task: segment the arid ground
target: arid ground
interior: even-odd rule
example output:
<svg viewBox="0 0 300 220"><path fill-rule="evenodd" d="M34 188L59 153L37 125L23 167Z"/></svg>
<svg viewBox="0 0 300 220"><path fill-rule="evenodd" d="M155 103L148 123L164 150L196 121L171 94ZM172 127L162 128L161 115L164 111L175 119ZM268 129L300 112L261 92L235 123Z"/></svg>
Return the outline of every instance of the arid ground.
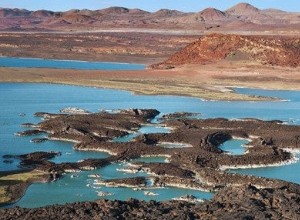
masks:
<svg viewBox="0 0 300 220"><path fill-rule="evenodd" d="M133 71L105 71L73 70L43 69L36 69L0 68L0 78L2 82L33 82L56 83L79 85L128 90L140 94L147 94L151 95L160 94L183 95L216 100L258 100L262 97L249 97L231 92L227 87L246 87L270 89L281 89L298 90L300 87L300 68L283 68L263 67L255 65L244 65L241 63L236 64L219 62L221 63L202 66L203 65L190 65L170 70L155 70Z"/></svg>
<svg viewBox="0 0 300 220"><path fill-rule="evenodd" d="M155 94L182 95L217 100L261 100L261 97L249 97L233 93L228 87L246 87L270 89L285 89L296 90L300 88L300 67L263 65L254 59L249 59L242 54L237 56L202 64L189 64L179 65L171 69L157 69L149 68L139 71L63 70L56 69L30 68L26 69L18 68L0 68L0 82L36 82L69 84L128 90L140 94ZM73 34L61 33L0 33L0 40L1 56L30 57L57 59L70 59L100 61L112 61L136 63L142 63L149 65L162 62L201 37L197 35L176 35L168 33L143 33L137 32L125 33L121 32ZM287 36L282 39L292 38Z"/></svg>
<svg viewBox="0 0 300 220"><path fill-rule="evenodd" d="M120 7L113 7L96 10L72 10L64 12L58 12L43 10L34 11L0 8L0 56L25 57L95 61L102 61L140 63L149 65L164 63L171 64L172 69L167 65L161 71L151 67L144 71L98 71L0 68L0 82L37 82L60 83L122 89L145 94L161 94L184 95L208 99L225 100L256 100L262 97L248 97L236 94L225 88L239 86L270 89L300 89L300 52L299 28L300 22L298 12L288 12L276 9L260 9L247 3L240 3L222 11L214 8L207 8L198 12L188 13L174 10L162 9L156 12L149 12L138 9L131 9ZM210 36L204 41L197 41L201 37L212 33L237 34L230 37L215 35L213 40Z"/></svg>

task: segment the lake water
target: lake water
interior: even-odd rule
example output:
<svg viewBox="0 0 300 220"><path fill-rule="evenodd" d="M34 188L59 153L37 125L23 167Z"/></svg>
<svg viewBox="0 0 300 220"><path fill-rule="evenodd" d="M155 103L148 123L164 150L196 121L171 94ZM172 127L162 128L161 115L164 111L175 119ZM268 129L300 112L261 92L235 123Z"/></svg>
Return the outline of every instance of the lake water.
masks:
<svg viewBox="0 0 300 220"><path fill-rule="evenodd" d="M77 107L96 112L101 109L112 110L128 108L156 108L163 114L183 111L201 113L202 118L216 117L237 118L251 117L267 120L279 119L290 123L299 124L300 114L300 92L238 89L238 92L277 97L289 100L288 102L229 102L203 101L193 98L170 96L136 96L129 92L116 90L50 84L18 83L0 83L0 157L6 154L23 154L35 151L61 151L63 155L52 160L56 162L76 161L87 158L103 158L109 156L105 153L73 151L71 143L55 141L49 141L42 143L30 143L31 137L20 137L14 136L15 132L26 130L19 125L27 122L36 123L40 122L40 118L34 117L33 114L38 111L42 111L56 113L61 109L68 107ZM208 199L212 197L211 193L192 190L172 188L153 189L148 190L159 194L155 196L146 196L143 191L133 191L132 189L103 187L99 188L87 187L94 182L88 175L94 173L100 174L104 178L113 178L128 177L136 175L147 175L142 173L130 174L116 171L127 164L114 164L104 168L94 171L80 172L77 178L68 173L60 180L52 183L42 184L32 184L22 199L13 206L36 207L57 203L63 204L67 202L93 200L101 198L114 199L127 199L131 197L148 200L152 199L161 200L166 200L187 194L192 194L200 198ZM300 163L296 163L288 166L258 169L237 170L233 172L248 173L261 176L266 176L300 183L300 174L298 174ZM139 133L162 132L169 132L164 128L154 125L140 129ZM18 161L9 164L5 163L0 158L0 171L17 169ZM165 158L141 158L141 160L157 162L165 162ZM112 195L104 197L98 197L96 191L102 191L112 193Z"/></svg>
<svg viewBox="0 0 300 220"><path fill-rule="evenodd" d="M231 140L224 142L219 148L222 150L227 152L232 155L241 155L245 153L246 151L246 147L245 145L250 142L249 141L244 139L231 139Z"/></svg>
<svg viewBox="0 0 300 220"><path fill-rule="evenodd" d="M47 59L27 58L5 57L0 57L0 67L6 67L29 68L49 68L66 69L70 69L93 70L140 70L145 69L145 65L141 64L118 63L102 62L89 62L85 61L65 60L53 60Z"/></svg>
<svg viewBox="0 0 300 220"><path fill-rule="evenodd" d="M40 183L34 184L30 186L24 197L19 202L15 204L24 207L36 207L54 204L63 204L67 202L82 201L90 201L98 199L109 199L128 200L128 198L132 198L142 199L148 201L153 199L163 201L175 198L188 194L192 194L199 198L206 199L210 199L213 194L204 192L186 189L173 188L173 187L149 189L136 191L130 188L116 188L93 185L94 179L88 177L88 175L96 173L97 174L102 172L89 171L85 172L81 172L78 177L72 178L70 174L67 175L59 181L46 184ZM100 191L113 194L109 196L99 197L96 193ZM157 193L157 196L150 196L144 195L145 191ZM118 177L122 177L123 174L117 173ZM110 174L111 169L107 168L106 168ZM113 175L109 175L110 179ZM99 170L103 172L106 171Z"/></svg>
<svg viewBox="0 0 300 220"><path fill-rule="evenodd" d="M154 124L150 126L148 125L142 127L137 131L133 133L126 135L127 136L118 137L114 139L113 138L113 142L117 142L121 143L124 142L128 142L132 140L136 137L143 134L158 133L168 133L171 131L168 128L160 126ZM155 120L156 119L152 120L155 121Z"/></svg>

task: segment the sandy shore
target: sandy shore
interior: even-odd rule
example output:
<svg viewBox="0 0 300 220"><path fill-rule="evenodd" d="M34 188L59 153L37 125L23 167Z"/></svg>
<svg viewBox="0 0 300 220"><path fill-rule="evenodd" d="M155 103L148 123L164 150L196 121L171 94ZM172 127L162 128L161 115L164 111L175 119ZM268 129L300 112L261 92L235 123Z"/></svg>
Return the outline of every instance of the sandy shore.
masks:
<svg viewBox="0 0 300 220"><path fill-rule="evenodd" d="M234 87L247 87L264 89L285 90L300 90L300 68L267 67L253 63L245 63L238 61L229 62L225 61L216 64L202 65L190 65L168 70L157 70L123 71L82 70L53 69L33 68L0 68L0 82L23 82L46 83L54 83L117 89L132 91L137 94L158 95L174 95L195 97L208 100L246 100L251 101L264 100L264 98L255 96L249 96L235 93L229 88Z"/></svg>
<svg viewBox="0 0 300 220"><path fill-rule="evenodd" d="M202 65L190 65L168 70L115 71L104 71L45 69L0 68L0 82L22 82L55 83L118 89L131 91L137 94L160 95L175 95L195 97L210 100L246 100L253 101L266 99L259 97L251 97L235 93L229 88L234 87L245 87L269 89L279 89L300 90L300 68L286 68L266 66L248 60L241 60L231 59L212 64ZM134 32L119 32L110 30L109 32L97 33L42 33L26 32L20 33L0 32L0 55L4 56L25 57L35 57L53 59L62 59L136 63L151 64L161 62L200 37L200 33L190 33L190 35L183 35L179 33L168 32L165 34L153 32L148 33ZM256 34L264 35L264 32Z"/></svg>

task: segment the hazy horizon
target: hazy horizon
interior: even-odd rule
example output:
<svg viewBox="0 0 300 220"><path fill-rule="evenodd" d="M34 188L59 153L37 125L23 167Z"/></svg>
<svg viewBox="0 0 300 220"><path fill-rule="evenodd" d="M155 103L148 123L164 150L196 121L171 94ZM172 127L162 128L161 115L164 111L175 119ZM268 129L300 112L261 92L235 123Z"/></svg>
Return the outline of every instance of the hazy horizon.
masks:
<svg viewBox="0 0 300 220"><path fill-rule="evenodd" d="M284 2L271 0L254 0L246 1L232 0L224 1L220 2L216 0L211 1L195 0L187 0L183 4L181 0L171 0L157 1L153 4L153 0L145 0L141 2L134 0L106 0L102 1L94 0L65 0L63 1L59 0L55 0L51 1L51 3L43 1L37 0L28 0L24 1L16 0L2 0L0 3L0 8L15 8L31 10L40 10L65 11L73 9L88 9L93 10L106 8L111 7L124 7L132 9L137 8L147 11L152 12L162 9L166 9L177 10L187 12L193 12L200 11L206 8L211 7L221 10L225 10L239 3L248 3L260 9L264 9L273 8L287 11L294 12L300 11L300 0L289 0Z"/></svg>

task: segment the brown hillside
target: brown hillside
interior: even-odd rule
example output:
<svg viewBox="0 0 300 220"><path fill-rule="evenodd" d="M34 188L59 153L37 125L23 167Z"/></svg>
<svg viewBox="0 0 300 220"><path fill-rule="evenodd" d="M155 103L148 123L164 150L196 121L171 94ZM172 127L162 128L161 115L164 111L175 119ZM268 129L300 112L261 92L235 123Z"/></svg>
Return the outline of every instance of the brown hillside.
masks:
<svg viewBox="0 0 300 220"><path fill-rule="evenodd" d="M257 8L247 3L240 3L232 7L225 11L229 14L234 15L243 15L256 14L260 12L261 11Z"/></svg>
<svg viewBox="0 0 300 220"><path fill-rule="evenodd" d="M67 14L62 16L61 19L62 19L67 22L70 23L90 23L94 21L95 20L90 17L85 15L77 14L71 13L73 14Z"/></svg>
<svg viewBox="0 0 300 220"><path fill-rule="evenodd" d="M225 19L227 17L226 13L223 12L214 8L209 8L202 10L199 14L205 21L209 21L220 20Z"/></svg>
<svg viewBox="0 0 300 220"><path fill-rule="evenodd" d="M14 17L19 17L26 16L30 15L30 11L25 10L21 9L14 9L0 8L0 17L9 17L7 18Z"/></svg>
<svg viewBox="0 0 300 220"><path fill-rule="evenodd" d="M99 12L101 12L103 14L121 14L128 13L130 10L128 8L122 7L110 7L108 8L107 8L99 10Z"/></svg>
<svg viewBox="0 0 300 220"><path fill-rule="evenodd" d="M164 62L151 66L154 68L163 68L186 64L202 64L216 62L227 58L230 59L234 58L239 59L253 60L265 65L288 66L293 67L300 66L300 38L271 39L271 38L263 36L249 36L233 35L211 34L202 37L197 41L188 45L187 47L176 53Z"/></svg>
<svg viewBox="0 0 300 220"><path fill-rule="evenodd" d="M184 13L176 10L163 9L161 9L159 10L154 13L153 14L154 17L172 17L179 16L183 14Z"/></svg>
<svg viewBox="0 0 300 220"><path fill-rule="evenodd" d="M229 14L229 15L237 17L240 20L244 20L249 21L253 23L260 24L273 24L282 23L282 21L274 18L266 13L264 13L264 11L257 8L247 3L240 3L232 7L225 11Z"/></svg>
<svg viewBox="0 0 300 220"><path fill-rule="evenodd" d="M38 17L42 17L40 18L46 17L50 17L54 15L54 12L46 10L37 10L39 11L35 11L31 13L31 16Z"/></svg>

